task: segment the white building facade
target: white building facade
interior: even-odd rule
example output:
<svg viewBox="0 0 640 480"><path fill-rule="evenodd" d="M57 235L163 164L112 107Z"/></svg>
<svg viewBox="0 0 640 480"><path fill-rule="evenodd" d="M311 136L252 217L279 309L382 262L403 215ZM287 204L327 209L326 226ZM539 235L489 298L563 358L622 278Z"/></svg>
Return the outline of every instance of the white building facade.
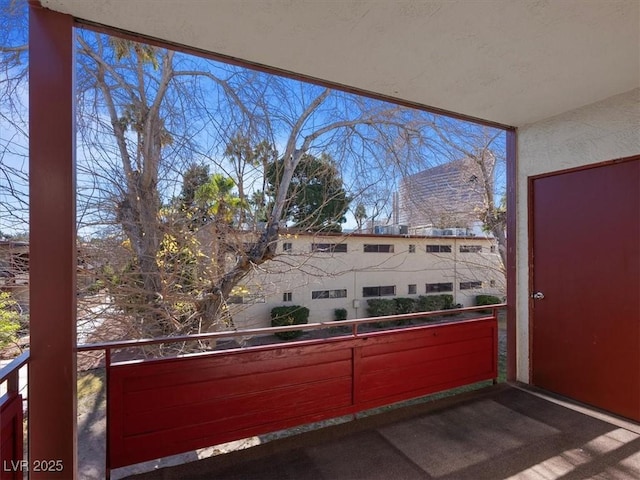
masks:
<svg viewBox="0 0 640 480"><path fill-rule="evenodd" d="M476 295L489 294L503 298L505 291L505 279L497 246L492 238L463 236L416 236L353 234L319 235L305 233L301 234L282 234L277 248L278 254L275 259L258 267L236 287L229 301L229 308L236 328L257 328L270 326L270 312L275 306L296 305L310 308L309 323L335 320L335 309L346 309L348 319L367 317L367 300L375 298L417 298L421 295L449 294L453 296L453 303L468 306L474 305Z"/></svg>

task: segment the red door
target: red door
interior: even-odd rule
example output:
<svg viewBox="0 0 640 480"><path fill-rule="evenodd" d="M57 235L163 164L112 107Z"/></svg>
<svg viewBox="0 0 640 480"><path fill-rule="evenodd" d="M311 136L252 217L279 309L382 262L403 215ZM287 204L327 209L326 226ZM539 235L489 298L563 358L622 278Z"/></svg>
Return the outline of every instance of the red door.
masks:
<svg viewBox="0 0 640 480"><path fill-rule="evenodd" d="M623 416L640 421L640 156L615 163L534 178L530 181L532 238L531 363L532 384Z"/></svg>

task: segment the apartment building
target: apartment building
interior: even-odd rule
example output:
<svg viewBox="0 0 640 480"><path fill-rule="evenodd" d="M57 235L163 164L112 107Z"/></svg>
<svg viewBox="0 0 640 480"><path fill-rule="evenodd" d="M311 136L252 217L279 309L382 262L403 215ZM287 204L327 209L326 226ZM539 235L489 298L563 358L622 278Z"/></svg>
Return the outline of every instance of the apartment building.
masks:
<svg viewBox="0 0 640 480"><path fill-rule="evenodd" d="M14 300L16 300L24 310L28 310L29 296L29 276L28 272L29 260L29 246L28 242L8 240L0 240L0 292L7 292L11 294Z"/></svg>
<svg viewBox="0 0 640 480"><path fill-rule="evenodd" d="M479 214L485 207L486 200L485 187L488 182L493 183L493 179L485 178L486 172L493 172L496 157L487 152L484 159L485 167L484 171L477 162L469 158L464 158L444 163L403 178L398 193L398 223L408 226L409 233L421 234L424 227L458 227L471 228L480 221Z"/></svg>
<svg viewBox="0 0 640 480"><path fill-rule="evenodd" d="M310 309L309 322L333 321L335 309L346 309L348 318L367 317L367 300L374 298L413 297L446 293L454 296L454 302L471 307L477 294L490 294L502 297L505 292L504 276L495 242L492 238L475 236L429 236L350 234L321 235L306 233L285 233L280 236L277 258L260 266L237 287L228 302L236 328L254 328L270 326L270 312L273 307L285 305L300 305Z"/></svg>

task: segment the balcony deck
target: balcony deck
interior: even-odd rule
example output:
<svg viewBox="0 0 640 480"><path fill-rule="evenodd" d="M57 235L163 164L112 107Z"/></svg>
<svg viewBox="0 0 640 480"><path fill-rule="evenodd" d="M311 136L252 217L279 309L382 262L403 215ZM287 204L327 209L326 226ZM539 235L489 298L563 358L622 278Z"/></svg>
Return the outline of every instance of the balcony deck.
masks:
<svg viewBox="0 0 640 480"><path fill-rule="evenodd" d="M640 425L578 407L567 408L565 403L544 398L531 391L503 384L424 404L402 408L278 440L247 449L194 462L127 477L131 480L210 479L240 480L375 479L544 479L576 479L580 478L621 479L640 478Z"/></svg>

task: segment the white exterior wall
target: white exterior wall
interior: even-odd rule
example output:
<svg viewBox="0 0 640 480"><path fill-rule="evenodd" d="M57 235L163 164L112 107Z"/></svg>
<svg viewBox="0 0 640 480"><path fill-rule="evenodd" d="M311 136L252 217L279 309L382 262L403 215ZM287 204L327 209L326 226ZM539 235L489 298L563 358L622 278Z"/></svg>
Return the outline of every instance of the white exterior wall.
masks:
<svg viewBox="0 0 640 480"><path fill-rule="evenodd" d="M278 256L273 260L262 265L241 284L252 293L262 293L266 302L249 305L229 305L236 328L254 328L270 326L270 312L273 307L285 305L301 305L310 309L309 322L334 321L334 309L345 308L349 319L366 317L367 299L362 297L362 287L388 286L395 285L397 295L371 298L417 297L426 294L426 283L454 283L453 292L441 292L454 295L454 302L469 306L473 305L477 294L490 294L502 297L505 291L504 277L501 271L499 254L489 251L495 240L479 237L436 237L361 236L357 235L318 237L310 235L282 236L278 246ZM347 243L347 253L311 253L311 243ZM312 299L312 291L347 289L347 298ZM368 253L363 252L365 244L394 244L394 253ZM426 253L426 244L433 245L451 245L451 253ZM460 291L459 286L460 281L483 281L483 288ZM459 245L482 245L482 253L459 253ZM291 302L283 302L283 292L292 292ZM409 284L416 284L417 294L408 294ZM283 242L292 243L292 250L288 252L283 251ZM409 245L415 245L415 253L409 253ZM493 279L495 286L490 286Z"/></svg>
<svg viewBox="0 0 640 480"><path fill-rule="evenodd" d="M567 169L640 154L640 87L633 90L581 108L520 128L518 132L517 239L517 291L516 295L517 321L517 374L520 381L529 382L529 323L528 300L529 292L528 245L528 177L544 173Z"/></svg>

